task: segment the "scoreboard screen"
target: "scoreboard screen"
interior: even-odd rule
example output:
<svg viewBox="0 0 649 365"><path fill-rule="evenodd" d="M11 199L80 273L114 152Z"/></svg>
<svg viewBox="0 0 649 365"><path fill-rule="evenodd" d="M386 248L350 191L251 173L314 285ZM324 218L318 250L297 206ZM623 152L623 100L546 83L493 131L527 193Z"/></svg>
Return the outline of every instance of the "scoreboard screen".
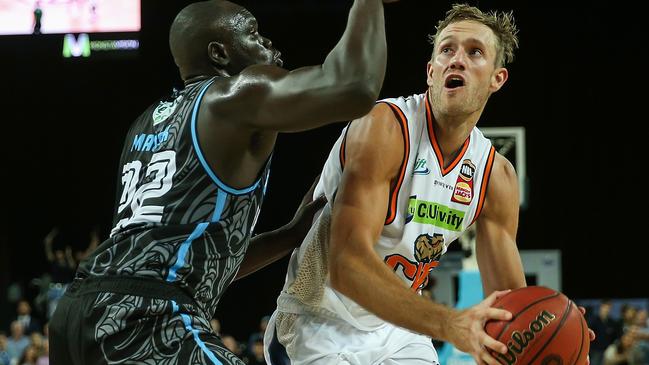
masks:
<svg viewBox="0 0 649 365"><path fill-rule="evenodd" d="M0 0L0 35L55 34L82 33L107 33L138 32L141 28L141 0Z"/></svg>

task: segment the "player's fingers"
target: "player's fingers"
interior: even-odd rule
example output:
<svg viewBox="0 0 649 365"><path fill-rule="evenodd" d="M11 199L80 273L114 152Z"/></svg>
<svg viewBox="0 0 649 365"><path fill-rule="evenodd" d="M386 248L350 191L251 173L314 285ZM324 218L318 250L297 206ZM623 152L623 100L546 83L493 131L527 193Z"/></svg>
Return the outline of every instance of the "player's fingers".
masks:
<svg viewBox="0 0 649 365"><path fill-rule="evenodd" d="M594 340L596 337L595 332L589 328L588 330L589 334L589 337L590 341L594 341ZM582 315L584 315L586 314L586 310L585 307L581 306L578 306L578 308Z"/></svg>
<svg viewBox="0 0 649 365"><path fill-rule="evenodd" d="M512 291L510 290L506 290L502 291L495 291L490 294L482 303L486 305L487 306L492 306L496 301L497 300L508 293Z"/></svg>
<svg viewBox="0 0 649 365"><path fill-rule="evenodd" d="M311 213L311 212L315 212L323 207L327 202L326 196L322 195L306 205L305 208L306 212Z"/></svg>
<svg viewBox="0 0 649 365"><path fill-rule="evenodd" d="M481 359L479 355L472 355L473 358L476 364L477 365L486 365L486 363Z"/></svg>
<svg viewBox="0 0 649 365"><path fill-rule="evenodd" d="M481 362L485 364L492 365L501 365L499 361L494 357L492 355L489 351L485 350L482 350L480 354Z"/></svg>
<svg viewBox="0 0 649 365"><path fill-rule="evenodd" d="M498 341L494 339L485 333L483 337L482 338L482 342L483 346L487 349L490 349L494 351L499 353L506 354L508 350L507 346L501 342Z"/></svg>
<svg viewBox="0 0 649 365"><path fill-rule="evenodd" d="M496 320L509 321L512 317L512 313L506 310L497 308L496 308L491 307L486 309L485 314L486 319L489 320L489 319Z"/></svg>
<svg viewBox="0 0 649 365"><path fill-rule="evenodd" d="M314 192L320 177L320 175L318 175L314 180L314 181L307 192L305 194L301 202L301 206L303 206L312 201Z"/></svg>

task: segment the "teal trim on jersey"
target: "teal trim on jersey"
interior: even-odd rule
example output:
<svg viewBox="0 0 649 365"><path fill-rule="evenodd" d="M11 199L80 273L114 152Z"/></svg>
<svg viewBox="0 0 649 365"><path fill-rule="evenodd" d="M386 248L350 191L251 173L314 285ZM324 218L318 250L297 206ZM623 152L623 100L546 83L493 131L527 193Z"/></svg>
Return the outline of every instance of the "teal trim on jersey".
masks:
<svg viewBox="0 0 649 365"><path fill-rule="evenodd" d="M227 196L226 192L220 189L217 189L217 194L214 213L211 219L211 222L218 222L221 218L224 208Z"/></svg>
<svg viewBox="0 0 649 365"><path fill-rule="evenodd" d="M199 93L196 99L191 118L191 131L194 148L201 164L214 183L220 188L233 195L241 195L249 193L257 188L261 180L261 178L257 180L254 184L246 188L240 189L236 189L229 186L221 181L212 170L205 159L199 145L196 127L199 105L207 89L215 80L210 80Z"/></svg>
<svg viewBox="0 0 649 365"><path fill-rule="evenodd" d="M267 189L269 180L270 170L269 168L266 173L266 178L265 183L263 189L263 194L265 197ZM268 161L267 164L268 166L271 162L272 158L272 153L271 156Z"/></svg>
<svg viewBox="0 0 649 365"><path fill-rule="evenodd" d="M191 319L188 314L180 314L184 324L186 330L192 333L195 341L208 358L211 360L214 365L223 365L216 357L213 352L209 350L205 344L199 337L199 331L193 328L191 324Z"/></svg>
<svg viewBox="0 0 649 365"><path fill-rule="evenodd" d="M205 222L197 225L195 229L185 241L181 245L178 251L176 262L174 264L170 269L166 279L166 281L171 282L175 281L177 276L177 270L183 266L185 262L185 258L190 247L193 241L201 235L202 235L205 230L209 224L209 222Z"/></svg>

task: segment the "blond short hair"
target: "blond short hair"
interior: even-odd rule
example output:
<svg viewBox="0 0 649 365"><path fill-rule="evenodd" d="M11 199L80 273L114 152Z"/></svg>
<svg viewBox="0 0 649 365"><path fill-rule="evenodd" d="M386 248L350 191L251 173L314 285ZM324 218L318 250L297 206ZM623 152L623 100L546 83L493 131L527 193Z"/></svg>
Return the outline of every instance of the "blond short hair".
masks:
<svg viewBox="0 0 649 365"><path fill-rule="evenodd" d="M445 19L441 20L436 27L436 33L429 35L430 43L437 47L436 41L443 30L449 25L456 22L468 20L477 22L485 25L491 29L496 37L496 67L502 67L514 61L514 50L518 48L518 32L512 12L503 12L493 11L485 13L475 7L465 4L454 4L451 9L447 11Z"/></svg>

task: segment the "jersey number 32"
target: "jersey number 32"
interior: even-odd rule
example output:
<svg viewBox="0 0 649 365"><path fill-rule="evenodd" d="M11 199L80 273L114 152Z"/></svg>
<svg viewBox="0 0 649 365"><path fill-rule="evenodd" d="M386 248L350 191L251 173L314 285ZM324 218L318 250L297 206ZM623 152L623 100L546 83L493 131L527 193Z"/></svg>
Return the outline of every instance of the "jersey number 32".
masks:
<svg viewBox="0 0 649 365"><path fill-rule="evenodd" d="M147 204L148 199L161 197L171 189L173 177L176 171L175 157L176 151L162 151L152 155L151 159L142 175L142 162L137 160L127 163L123 166L121 179L123 188L116 214L121 214L125 209L130 207L131 215L118 221L112 231L111 235L129 225L143 223L161 223L164 206Z"/></svg>

